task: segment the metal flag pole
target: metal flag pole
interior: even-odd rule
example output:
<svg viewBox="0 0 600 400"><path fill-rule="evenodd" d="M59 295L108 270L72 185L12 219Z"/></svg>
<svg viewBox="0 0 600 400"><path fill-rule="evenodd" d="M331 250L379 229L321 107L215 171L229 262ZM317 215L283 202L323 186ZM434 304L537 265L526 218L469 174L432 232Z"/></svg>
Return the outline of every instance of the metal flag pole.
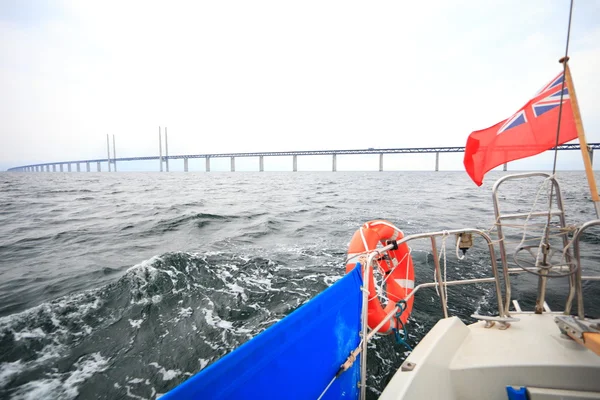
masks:
<svg viewBox="0 0 600 400"><path fill-rule="evenodd" d="M568 64L569 57L563 57L558 61L565 64L565 79L571 101L574 119L577 131L585 169L592 200L593 201L597 218L600 218L600 199L593 172L591 160L588 150L588 146L584 130L580 111L572 78Z"/></svg>

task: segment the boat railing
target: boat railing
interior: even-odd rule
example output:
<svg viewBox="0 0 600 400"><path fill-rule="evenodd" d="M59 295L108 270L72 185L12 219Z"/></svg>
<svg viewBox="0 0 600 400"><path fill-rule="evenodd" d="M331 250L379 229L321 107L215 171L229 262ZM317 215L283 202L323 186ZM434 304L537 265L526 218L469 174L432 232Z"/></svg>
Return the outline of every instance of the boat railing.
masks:
<svg viewBox="0 0 600 400"><path fill-rule="evenodd" d="M584 232L588 229L595 226L600 226L600 220L593 220L585 223L576 231L573 240L574 255L577 265L577 269L575 273L575 282L578 305L578 310L577 314L580 319L585 319L583 293L582 281L600 281L600 276L582 276L582 270L580 252L580 240Z"/></svg>
<svg viewBox="0 0 600 400"><path fill-rule="evenodd" d="M449 317L446 294L446 288L450 286L465 285L481 283L494 283L497 300L498 316L482 316L475 314L471 317L484 320L490 325L496 322L500 324L501 329L506 329L515 319L510 317L505 308L493 240L485 231L473 228L465 228L465 229L447 230L408 235L385 246L378 248L367 253L361 264L366 265L363 269L363 294L361 322L361 343L357 352L353 355L353 359L361 352L361 398L364 399L366 394L366 371L367 347L368 343L387 321L391 319L400 309L398 306L392 309L377 326L369 330L367 306L370 294L368 289L370 276L369 270L375 266L375 260L387 251L394 249L401 244L420 239L429 239L431 244L436 282L425 282L417 285L403 300L407 301L423 288L438 288L441 305L444 318ZM470 234L477 235L483 238L487 244L490 257L492 276L479 278L452 280L446 280L442 273L437 247L437 239L461 234ZM510 271L504 270L504 281Z"/></svg>
<svg viewBox="0 0 600 400"><path fill-rule="evenodd" d="M600 276L582 276L582 270L580 254L580 240L584 232L591 227L600 225L600 220L588 221L579 227L567 226L564 204L560 185L554 174L539 172L506 175L499 179L492 188L495 218L495 227L497 232L500 256L503 270L509 273L505 275L505 300L504 307L507 311L511 302L511 292L510 275L528 272L538 276L538 290L535 308L535 313L541 313L548 309L545 302L547 278L568 277L569 281L569 290L563 313L567 315L571 314L572 303L577 295L578 305L578 316L584 319L582 281L600 280ZM530 212L503 214L500 209L499 188L508 181L536 178L542 178L551 185L547 199L548 203L548 210L537 212L534 208L543 188L543 182L536 196ZM511 225L504 221L526 220L522 229L527 229L528 223L535 218L545 218L543 237L533 239L539 239L539 244L532 246L522 246L515 250L515 263L517 267L509 268L506 250L507 237L503 228ZM550 236L559 236L562 241L561 258L556 264L552 259L551 248L549 240ZM528 249L530 256L529 267L517 259L517 252ZM552 218L558 218L558 231L557 235L551 235L550 228Z"/></svg>
<svg viewBox="0 0 600 400"><path fill-rule="evenodd" d="M446 293L446 287L453 286L486 283L493 283L497 301L498 316L490 316L474 314L470 317L485 321L487 328L497 323L500 329L506 329L519 318L512 318L508 310L511 303L511 289L510 276L528 272L538 275L538 294L535 313L549 311L544 299L547 279L554 277L569 277L569 293L564 313L569 315L573 299L577 296L579 318L584 320L584 309L582 287L582 280L600 280L600 276L581 276L580 240L584 232L591 227L600 226L600 220L589 221L576 229L566 225L564 207L559 183L553 175L544 173L509 174L497 181L493 188L493 196L496 221L495 226L498 236L497 241L490 238L490 231L472 228L439 231L408 235L401 239L367 253L360 263L368 267L363 268L363 300L361 322L361 342L353 357L363 352L361 359L361 398L364 399L366 394L366 372L367 344L392 317L400 310L399 306L392 309L378 325L370 329L367 324L369 292L369 268L375 268L377 258L389 250L396 249L399 245L420 239L429 239L434 266L435 282L426 282L418 284L403 300L407 301L423 288L437 288L444 318L449 317ZM517 263L518 267L509 267L506 252L506 237L503 229L503 221L525 219L525 225L532 218L547 217L549 227L551 218L558 216L563 244L562 255L566 262L562 265L545 264L540 268L539 264L529 268ZM489 253L492 276L467 279L449 280L443 275L438 254L438 239L463 234L470 234L482 237L486 242ZM525 213L502 214L500 210L498 190L505 181L532 177L541 177L550 182L552 186L549 197L554 196L556 208L548 211L533 211ZM499 272L494 244L498 242L502 269ZM513 302L516 309L520 311L517 301ZM503 293L500 275L505 284ZM574 233L569 242L569 233ZM441 249L445 250L445 240ZM571 245L574 255L571 254Z"/></svg>
<svg viewBox="0 0 600 400"><path fill-rule="evenodd" d="M542 313L544 309L547 282L547 278L558 277L569 277L569 292L565 308L565 313L569 313L576 289L575 273L577 266L572 257L568 235L569 231L566 221L564 205L560 185L554 174L539 172L529 172L531 173L510 174L499 179L493 186L492 191L495 219L495 226L498 238L500 257L503 270L515 274L522 271L531 273L538 276L538 290L535 308L535 313ZM542 184L538 190L532 205L532 209L528 212L514 213L501 213L499 190L506 182L534 178L543 178ZM504 230L508 221L525 220L523 224L523 240L528 226L533 218L541 218L546 219L544 234L539 239L539 246L522 246L515 251L515 263L519 268L509 268L506 246L507 240ZM549 240L550 232L550 224L553 217L558 217L559 227L559 235L562 239L562 254L566 262L562 265L552 265ZM548 210L536 211L535 207L544 187L544 182L549 182L551 186L547 199L548 203ZM505 300L504 307L507 311L511 302L512 293L509 274L505 274ZM517 261L516 254L522 250L530 252L530 259L536 262L529 262L530 268ZM536 250L538 254L533 254L532 248Z"/></svg>

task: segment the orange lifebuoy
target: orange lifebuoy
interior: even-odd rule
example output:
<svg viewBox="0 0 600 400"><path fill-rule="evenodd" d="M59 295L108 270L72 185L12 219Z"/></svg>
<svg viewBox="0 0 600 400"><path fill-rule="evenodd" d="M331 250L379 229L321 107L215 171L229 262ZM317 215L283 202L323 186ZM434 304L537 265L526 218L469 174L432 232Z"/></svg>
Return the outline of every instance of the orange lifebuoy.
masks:
<svg viewBox="0 0 600 400"><path fill-rule="evenodd" d="M368 324L371 329L378 325L397 304L401 300L411 293L414 288L414 271L412 258L407 243L400 244L397 250L388 250L376 261L384 278L388 301L387 306L383 306L376 291L372 268L369 269L369 279ZM353 270L360 257L369 251L377 248L378 243L385 245L387 240L398 240L404 237L403 233L391 223L383 220L374 220L366 223L354 234L350 242L346 264L346 274ZM399 327L395 318L391 318L380 328L379 333L388 334ZM400 316L401 323L405 324L412 310L413 304L413 296L406 303L406 307Z"/></svg>

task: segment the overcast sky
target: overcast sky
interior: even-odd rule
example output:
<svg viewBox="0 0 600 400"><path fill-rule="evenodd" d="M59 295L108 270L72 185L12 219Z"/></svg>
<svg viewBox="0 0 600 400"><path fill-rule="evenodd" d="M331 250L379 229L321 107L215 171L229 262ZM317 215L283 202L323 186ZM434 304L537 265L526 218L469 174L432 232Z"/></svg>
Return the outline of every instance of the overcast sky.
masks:
<svg viewBox="0 0 600 400"><path fill-rule="evenodd" d="M569 2L565 0L499 1L262 1L118 1L58 0L52 1L0 0L0 169L30 163L105 157L107 132L117 136L117 156L141 156L158 154L158 126L169 126L169 154L438 146L464 146L469 133L492 125L510 116L561 70L557 60L564 54ZM581 0L575 4L570 53L572 69L588 141L600 143L600 1ZM434 155L385 156L386 169L433 169ZM338 157L338 169L378 169L378 157ZM511 169L548 168L553 155L549 153L509 165ZM299 158L299 169L330 169L331 157ZM582 165L576 152L559 153L559 169L579 169ZM462 170L462 154L440 156L441 169ZM238 169L258 169L257 160L236 160ZM280 162L291 170L291 159L265 161L267 169L277 169ZM229 160L214 161L215 169L229 169ZM172 161L172 169L182 169L182 161ZM192 168L204 169L203 162L199 161Z"/></svg>

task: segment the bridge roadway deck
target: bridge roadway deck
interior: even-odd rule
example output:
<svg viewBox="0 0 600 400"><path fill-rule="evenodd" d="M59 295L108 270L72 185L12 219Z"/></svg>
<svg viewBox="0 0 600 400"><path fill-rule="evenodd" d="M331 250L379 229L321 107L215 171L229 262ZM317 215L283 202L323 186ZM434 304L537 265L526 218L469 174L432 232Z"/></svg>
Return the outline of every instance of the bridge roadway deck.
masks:
<svg viewBox="0 0 600 400"><path fill-rule="evenodd" d="M246 157L275 156L299 156L322 155L341 155L364 154L392 154L437 153L457 153L464 152L465 147L424 147L420 148L382 148L327 150L318 150L296 151L262 152L224 153L177 155L162 156L162 160L209 158ZM11 168L7 171L13 171L20 170L31 167L41 167L64 164L99 163L107 162L107 158L102 158L98 159L78 160L52 162L26 165ZM138 161L159 160L161 156L148 156L111 158L110 163L126 161ZM580 150L580 144L565 144L558 146L558 150ZM588 148L590 151L600 149L600 143L589 143Z"/></svg>

